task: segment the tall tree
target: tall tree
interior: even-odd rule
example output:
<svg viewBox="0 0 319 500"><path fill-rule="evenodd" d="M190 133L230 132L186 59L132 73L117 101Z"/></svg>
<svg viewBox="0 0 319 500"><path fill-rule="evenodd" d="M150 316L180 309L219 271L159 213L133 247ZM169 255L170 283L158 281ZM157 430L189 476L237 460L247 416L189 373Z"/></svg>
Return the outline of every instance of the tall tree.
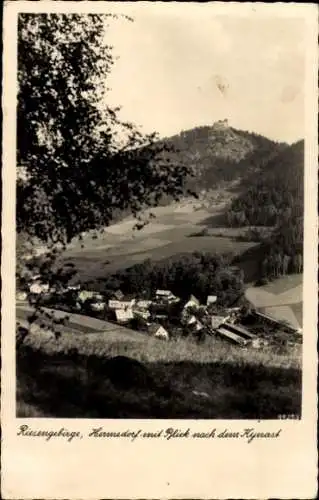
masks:
<svg viewBox="0 0 319 500"><path fill-rule="evenodd" d="M18 26L18 153L17 160L19 171L24 175L19 175L17 203L17 228L50 243L60 242L64 244L84 231L101 228L111 222L116 212L129 211L136 215L146 206L156 205L164 194L177 198L182 194L184 180L188 170L182 165L169 162L155 134L143 136L132 123L123 123L118 117L119 108L113 108L107 105L108 77L114 63L112 48L105 43L108 24L115 16L83 14L20 14Z"/></svg>
<svg viewBox="0 0 319 500"><path fill-rule="evenodd" d="M177 199L183 194L186 175L191 173L184 165L178 163L175 155L174 164L167 158L167 147L160 142L155 133L146 136L141 134L134 125L120 120L118 107L111 107L107 104L108 78L114 63L112 47L105 43L109 22L116 22L115 15L71 14L33 14L25 13L18 16L18 87L17 120L17 161L18 171L17 194L17 230L19 235L27 235L29 239L39 239L49 251L42 264L33 260L29 260L29 269L33 264L43 279L63 288L72 273L56 266L57 247L62 248L74 238L89 230L101 230L122 213L132 213L139 220L141 211L146 207L157 205L163 195ZM18 282L24 268L24 264L17 267ZM26 277L22 285L27 288Z"/></svg>

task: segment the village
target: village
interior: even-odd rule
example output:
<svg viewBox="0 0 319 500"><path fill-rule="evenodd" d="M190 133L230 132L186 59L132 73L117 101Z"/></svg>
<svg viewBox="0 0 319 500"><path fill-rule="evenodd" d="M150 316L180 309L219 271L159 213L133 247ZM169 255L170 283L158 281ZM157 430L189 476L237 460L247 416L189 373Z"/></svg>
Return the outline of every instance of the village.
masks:
<svg viewBox="0 0 319 500"><path fill-rule="evenodd" d="M259 349L264 348L273 343L289 346L301 341L301 331L288 324L267 315L246 303L241 301L235 306L228 308L222 307L218 300L218 296L213 294L207 296L206 303L201 303L192 293L186 301L176 296L169 290L156 289L151 298L146 298L146 293L142 291L140 296L125 295L120 289L106 294L84 289L80 285L67 287L59 292L50 290L48 285L40 283L36 275L29 289L29 293L23 292L18 292L17 301L26 300L32 303L67 312L80 314L114 323L159 339L166 341L179 337L189 337L203 343L207 336L215 336L224 341L241 347Z"/></svg>

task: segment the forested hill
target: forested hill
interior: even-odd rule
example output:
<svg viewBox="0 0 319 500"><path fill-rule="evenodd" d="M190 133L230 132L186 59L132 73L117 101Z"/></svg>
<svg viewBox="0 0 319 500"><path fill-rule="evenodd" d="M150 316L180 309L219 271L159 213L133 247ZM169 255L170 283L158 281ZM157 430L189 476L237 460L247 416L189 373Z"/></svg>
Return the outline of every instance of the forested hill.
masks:
<svg viewBox="0 0 319 500"><path fill-rule="evenodd" d="M231 207L227 214L227 218L229 226L269 226L273 228L270 236L265 239L261 238L263 251L254 259L259 262L261 278L268 278L275 275L274 268L284 262L288 272L302 272L303 239L304 181L304 141L300 141L287 147L268 163L258 176L252 176L245 190L232 201Z"/></svg>
<svg viewBox="0 0 319 500"><path fill-rule="evenodd" d="M263 225L270 226L278 225L284 221L288 221L292 218L302 217L303 213L303 199L304 153L304 141L300 141L285 148L267 163L258 175L251 175L246 188L232 203L231 208L227 215L229 225L234 226L243 226L250 225L259 226Z"/></svg>
<svg viewBox="0 0 319 500"><path fill-rule="evenodd" d="M212 126L200 126L163 140L167 146L177 151L168 153L171 157L175 155L178 162L191 167L195 174L193 178L189 179L187 186L197 192L203 189L215 188L225 183L243 180L248 176L258 172L268 163L271 158L287 147L287 144L277 143L257 134L235 129L229 126L227 120L214 123Z"/></svg>

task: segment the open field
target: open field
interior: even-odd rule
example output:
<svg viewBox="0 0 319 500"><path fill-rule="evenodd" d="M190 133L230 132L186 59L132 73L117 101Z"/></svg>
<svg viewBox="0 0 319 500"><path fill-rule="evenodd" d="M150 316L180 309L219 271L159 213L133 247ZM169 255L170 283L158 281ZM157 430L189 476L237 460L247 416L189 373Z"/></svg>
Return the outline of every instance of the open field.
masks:
<svg viewBox="0 0 319 500"><path fill-rule="evenodd" d="M91 318L83 319L83 332L65 329L59 341L36 328L17 353L17 409L19 417L128 418L277 418L279 414L287 413L299 415L301 402L301 346L296 345L282 352L271 347L260 350L245 349L230 345L215 337L208 337L203 345L191 340L181 338L167 342L119 327L123 334L117 331L117 325L110 325L106 331L86 332L91 325ZM109 373L108 363L118 356L129 357L129 361L142 363L144 374L142 378L124 370ZM91 361L94 357L94 369ZM75 348L76 354L71 352Z"/></svg>
<svg viewBox="0 0 319 500"><path fill-rule="evenodd" d="M304 325L303 324L303 302L299 302L298 304L294 304L291 306L290 306L300 326Z"/></svg>
<svg viewBox="0 0 319 500"><path fill-rule="evenodd" d="M302 288L302 283L303 279L302 274L292 274L277 279L273 281L262 287L266 291L270 292L274 294L282 294L287 291L294 289L301 286Z"/></svg>
<svg viewBox="0 0 319 500"><path fill-rule="evenodd" d="M143 248L144 242L140 241L138 245L143 249L126 255L124 242L119 252L115 254L101 250L90 250L83 249L83 251L74 253L70 252L64 255L64 261L75 263L78 273L74 280L87 281L131 266L150 258L154 261L159 261L179 254L192 253L196 251L203 252L219 253L221 254L234 252L239 253L255 246L256 244L252 242L236 242L230 238L209 236L200 238L194 237L182 238L179 240L166 243L161 246L158 245L145 251ZM129 252L129 245L127 249Z"/></svg>
<svg viewBox="0 0 319 500"><path fill-rule="evenodd" d="M214 229L211 224L212 218L220 216L225 208L225 201L210 208L196 207L193 202L186 202L182 205L174 204L152 210L156 217L140 230L134 229L135 221L131 218L127 218L116 224L109 226L98 239L94 239L89 235L85 235L81 249L81 242L74 241L64 254L63 259L76 265L78 271L78 275L75 280L85 281L114 272L150 258L156 262L179 254L196 252L229 253L240 254L255 246L256 242L237 241L240 231L236 229L222 227ZM195 236L206 227L209 235Z"/></svg>
<svg viewBox="0 0 319 500"><path fill-rule="evenodd" d="M267 314L277 319L286 321L295 328L302 328L302 312L303 290L302 280L303 278L301 274L295 274L282 277L264 286L258 287L251 287L247 288L245 293L246 297L253 306L262 310Z"/></svg>
<svg viewBox="0 0 319 500"><path fill-rule="evenodd" d="M301 326L298 321L291 307L278 305L279 306L270 307L266 307L260 311L265 313L265 314L270 316L280 321L286 321L290 325L296 329L300 328Z"/></svg>

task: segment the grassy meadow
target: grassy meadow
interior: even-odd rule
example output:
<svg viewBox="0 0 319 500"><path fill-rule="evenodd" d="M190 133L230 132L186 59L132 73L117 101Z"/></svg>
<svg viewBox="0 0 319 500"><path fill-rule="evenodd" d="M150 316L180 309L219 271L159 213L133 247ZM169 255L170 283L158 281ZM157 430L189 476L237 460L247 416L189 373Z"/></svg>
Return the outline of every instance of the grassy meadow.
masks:
<svg viewBox="0 0 319 500"><path fill-rule="evenodd" d="M246 294L249 293L250 300L258 299L259 307L264 308L265 313L288 321L296 327L302 327L303 321L303 274L292 274L281 277L270 282L266 285L257 287L250 287L246 289Z"/></svg>
<svg viewBox="0 0 319 500"><path fill-rule="evenodd" d="M303 279L303 274L292 274L279 278L274 281L269 283L262 288L271 293L278 295L288 291L296 288L302 285Z"/></svg>
<svg viewBox="0 0 319 500"><path fill-rule="evenodd" d="M17 417L106 418L170 418L273 419L282 414L299 414L301 405L301 346L282 349L271 347L260 350L248 349L232 346L214 337L208 337L202 345L192 340L181 338L167 342L139 334L129 341L126 336L93 334L64 334L57 342L53 337L43 336L38 329L17 352ZM108 361L118 356L126 356L143 364L143 378L134 372L118 371L112 377L108 370Z"/></svg>
<svg viewBox="0 0 319 500"><path fill-rule="evenodd" d="M82 242L74 240L67 250L63 255L63 261L74 263L78 271L75 281L88 281L150 259L157 261L176 255L195 252L230 253L241 255L257 246L257 242L247 241L239 241L238 236L243 233L243 229L226 228L223 224L223 216L226 205L224 197L221 201L217 201L208 208L200 204L196 206L195 202L188 201L181 205L173 204L163 207L159 207L152 210L155 216L146 226L139 230L134 229L136 221L129 217L120 222L110 226L96 239L89 234L85 234ZM199 236L203 230L208 232Z"/></svg>

